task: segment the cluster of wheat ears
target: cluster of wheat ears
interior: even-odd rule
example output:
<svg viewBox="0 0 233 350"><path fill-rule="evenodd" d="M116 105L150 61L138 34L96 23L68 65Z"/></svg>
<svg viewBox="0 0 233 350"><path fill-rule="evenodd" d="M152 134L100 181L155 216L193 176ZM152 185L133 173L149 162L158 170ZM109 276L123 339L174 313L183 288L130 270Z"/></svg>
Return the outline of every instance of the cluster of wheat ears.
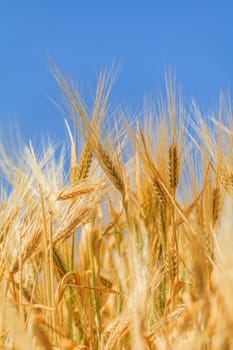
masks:
<svg viewBox="0 0 233 350"><path fill-rule="evenodd" d="M92 109L88 108L74 83L67 80L54 65L52 71L61 89L70 119L64 119L69 140L70 170L66 170L66 153L62 151L58 154L55 146L49 143L38 155L30 142L18 151L0 144L0 167L5 186L1 187L0 223L0 349L88 349L92 350L221 349L233 349L233 160L233 117L229 100L221 96L218 110L204 119L194 102L188 112L179 94L175 93L174 80L166 79L166 100L155 107L146 106L141 116L133 123L120 108L110 115L108 100L115 74L104 71L100 74ZM111 128L106 126L107 120L111 120Z"/></svg>

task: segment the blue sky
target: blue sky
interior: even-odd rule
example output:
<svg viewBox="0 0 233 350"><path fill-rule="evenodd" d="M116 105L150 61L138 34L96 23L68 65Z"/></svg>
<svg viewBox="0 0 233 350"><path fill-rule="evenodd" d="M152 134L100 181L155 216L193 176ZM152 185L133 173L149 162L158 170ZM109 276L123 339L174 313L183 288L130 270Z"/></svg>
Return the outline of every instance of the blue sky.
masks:
<svg viewBox="0 0 233 350"><path fill-rule="evenodd" d="M136 0L113 1L107 0L69 0L11 1L0 1L0 128L12 127L17 122L25 138L40 138L40 134L49 134L54 139L61 139L65 137L64 124L60 113L48 99L46 95L59 100L59 90L47 67L47 61L49 54L61 69L83 85L88 84L94 89L99 69L114 60L120 68L120 74L112 93L113 105L121 104L126 107L138 108L145 97L153 98L164 88L164 71L170 66L176 73L177 80L181 83L185 99L194 97L201 106L212 106L217 103L220 89L224 91L233 89L233 1L222 1Z"/></svg>

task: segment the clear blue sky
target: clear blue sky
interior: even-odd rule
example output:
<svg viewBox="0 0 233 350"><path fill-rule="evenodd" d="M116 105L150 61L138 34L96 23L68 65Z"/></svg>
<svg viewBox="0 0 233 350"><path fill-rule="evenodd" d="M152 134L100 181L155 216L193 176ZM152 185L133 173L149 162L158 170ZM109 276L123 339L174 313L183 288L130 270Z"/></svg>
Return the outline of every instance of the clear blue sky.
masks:
<svg viewBox="0 0 233 350"><path fill-rule="evenodd" d="M79 82L89 83L93 88L100 68L114 61L120 65L120 75L112 93L113 103L138 107L143 100L144 96L155 97L164 86L164 72L168 66L176 71L177 80L182 84L185 98L194 97L199 104L210 106L217 102L219 89L233 91L233 1L163 0L117 0L66 0L14 1L0 0L0 127L11 126L17 121L26 139L33 138L45 133L60 139L65 136L63 121L58 111L45 96L48 95L56 99L59 95L59 91L46 65L48 55L51 55L61 69Z"/></svg>

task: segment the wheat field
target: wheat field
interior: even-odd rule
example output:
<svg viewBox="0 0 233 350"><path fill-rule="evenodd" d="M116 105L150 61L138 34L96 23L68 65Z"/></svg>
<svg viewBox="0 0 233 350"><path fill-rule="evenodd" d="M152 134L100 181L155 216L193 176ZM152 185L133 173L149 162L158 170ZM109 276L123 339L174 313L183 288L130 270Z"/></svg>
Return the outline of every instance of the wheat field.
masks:
<svg viewBox="0 0 233 350"><path fill-rule="evenodd" d="M187 109L172 77L166 77L166 99L143 109L140 118L131 119L119 108L111 115L109 111L109 95L117 74L104 69L100 74L92 107L88 107L75 84L63 76L54 64L51 70L62 92L62 103L66 110L65 128L69 139L69 148L58 153L55 144L49 143L36 152L31 142L19 148L9 148L2 140L0 148L0 166L2 179L0 209L0 349L129 350L185 349L202 350L233 349L233 151L233 118L230 99L220 95L218 110L208 115L203 115L193 101ZM105 129L110 119L111 128ZM66 165L69 161L69 172Z"/></svg>

